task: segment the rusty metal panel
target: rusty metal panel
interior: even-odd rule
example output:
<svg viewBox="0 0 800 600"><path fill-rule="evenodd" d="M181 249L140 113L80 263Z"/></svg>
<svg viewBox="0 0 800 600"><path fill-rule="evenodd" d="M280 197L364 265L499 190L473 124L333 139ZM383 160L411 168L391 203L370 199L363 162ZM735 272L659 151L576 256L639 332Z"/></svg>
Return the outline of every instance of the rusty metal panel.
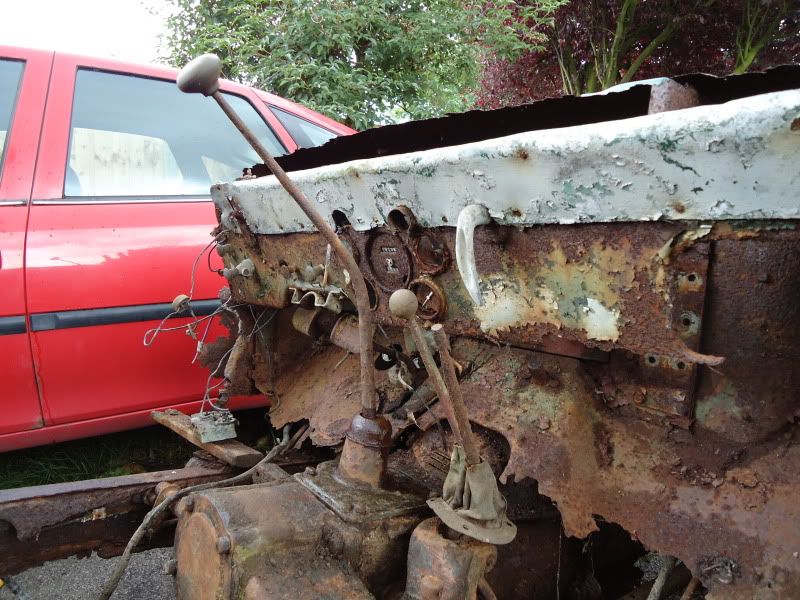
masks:
<svg viewBox="0 0 800 600"><path fill-rule="evenodd" d="M800 251L799 90L788 90L616 121L540 130L468 144L326 166L292 175L328 218L363 273L375 322L376 393L398 448L388 460L395 467L414 465L412 478L435 490L449 461L445 416L425 371L435 371L433 357L416 364L426 335L389 311L389 296L398 289L411 288L420 306L421 325L449 335L461 383L453 370L448 387L460 386L470 418L490 442L483 445L507 490L524 484L544 495L510 496L509 515L524 522L542 517L529 504L552 502L568 536L593 540L609 522L651 551L680 559L709 591L709 598L800 597L799 509L794 501L800 481L797 443L800 340L797 335ZM353 325L352 263L347 269L270 176L215 186L213 194L220 218L218 236L234 303L280 310L278 324L295 322L298 331L276 330L269 352L274 371L270 417L275 427L308 419L311 442L326 447L340 445L358 409L359 370L352 341L333 324ZM267 379L261 364L239 370L243 382ZM360 520L340 507L332 508L345 522ZM271 582L252 580L254 595ZM340 571L319 575L341 581Z"/></svg>

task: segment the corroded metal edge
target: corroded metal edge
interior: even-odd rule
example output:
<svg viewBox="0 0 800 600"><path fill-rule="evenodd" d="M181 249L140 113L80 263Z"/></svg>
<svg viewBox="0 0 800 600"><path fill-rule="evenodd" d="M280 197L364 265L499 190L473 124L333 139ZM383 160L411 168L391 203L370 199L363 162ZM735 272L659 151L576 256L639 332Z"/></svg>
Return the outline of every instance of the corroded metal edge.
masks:
<svg viewBox="0 0 800 600"><path fill-rule="evenodd" d="M331 224L334 209L342 212L356 230L367 230L383 224L388 211L402 204L411 208L423 227L453 224L466 204L485 204L496 223L514 225L641 221L665 219L712 220L756 218L788 219L800 217L796 196L800 175L795 165L800 139L796 124L800 116L800 90L791 90L746 98L719 105L710 105L605 123L529 132L470 144L333 165L293 173L293 179L308 196L315 199ZM252 233L275 234L314 230L311 224L272 176L251 180L212 186L212 194L224 227L239 231L234 213L243 215Z"/></svg>

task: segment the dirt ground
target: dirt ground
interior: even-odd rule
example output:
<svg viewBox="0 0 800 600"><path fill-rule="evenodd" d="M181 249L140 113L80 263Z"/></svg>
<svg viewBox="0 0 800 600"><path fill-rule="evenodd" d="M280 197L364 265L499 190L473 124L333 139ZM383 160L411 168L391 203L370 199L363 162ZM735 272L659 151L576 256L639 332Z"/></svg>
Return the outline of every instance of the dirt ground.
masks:
<svg viewBox="0 0 800 600"><path fill-rule="evenodd" d="M105 560L93 554L90 558L70 558L47 563L3 580L5 584L0 590L0 600L94 600L116 564L117 558ZM174 579L163 572L163 564L172 557L172 548L162 548L135 554L112 600L175 600Z"/></svg>

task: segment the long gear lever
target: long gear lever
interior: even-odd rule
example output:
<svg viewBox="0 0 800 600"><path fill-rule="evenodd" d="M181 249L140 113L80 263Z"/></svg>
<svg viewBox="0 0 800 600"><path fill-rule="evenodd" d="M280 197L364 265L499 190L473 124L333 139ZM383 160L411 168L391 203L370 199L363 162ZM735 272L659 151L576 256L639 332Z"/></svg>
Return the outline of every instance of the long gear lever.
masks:
<svg viewBox="0 0 800 600"><path fill-rule="evenodd" d="M489 464L481 458L471 427L458 382L447 336L442 326L437 324L432 327L433 335L441 361L444 378L438 368L416 315L418 303L415 293L406 289L400 289L391 294L388 307L394 316L406 320L418 352L436 391L456 440L451 458L450 468L444 483L442 497L429 500L428 505L447 526L460 533L490 544L505 544L511 542L516 535L516 527L506 516L506 503L497 486L497 482Z"/></svg>
<svg viewBox="0 0 800 600"><path fill-rule="evenodd" d="M358 265L350 252L333 229L316 209L314 205L289 177L259 140L234 110L220 91L221 61L215 54L204 54L194 59L181 70L177 79L177 85L184 93L199 93L212 97L284 188L295 201L314 225L326 239L344 265L350 275L354 292L359 321L359 333L361 380L361 403L364 416L370 418L375 416L377 404L375 389L372 346L374 334L374 320L369 302L369 297L365 281Z"/></svg>
<svg viewBox="0 0 800 600"><path fill-rule="evenodd" d="M378 403L375 387L373 356L374 321L365 280L356 260L337 234L303 192L290 178L230 105L220 90L221 60L213 54L205 54L193 60L182 69L176 82L180 90L187 93L199 93L212 97L270 170L278 181L324 237L343 265L350 277L358 315L361 411L354 416L347 433L337 469L339 474L346 480L376 488L383 486L388 449L391 444L391 427L385 416L377 414Z"/></svg>

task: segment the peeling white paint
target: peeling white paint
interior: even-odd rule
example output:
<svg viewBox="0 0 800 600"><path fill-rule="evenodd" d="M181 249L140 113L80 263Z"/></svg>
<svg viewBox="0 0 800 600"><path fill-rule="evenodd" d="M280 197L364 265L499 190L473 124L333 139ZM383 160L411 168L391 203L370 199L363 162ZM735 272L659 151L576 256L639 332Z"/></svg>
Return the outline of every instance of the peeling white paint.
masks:
<svg viewBox="0 0 800 600"><path fill-rule="evenodd" d="M483 304L474 306L473 310L476 318L480 321L481 330L487 333L494 334L512 327L517 327L526 322L549 323L559 327L563 326L555 291L545 286L539 286L530 298L524 292L520 292L517 286L499 277L493 277L484 284L482 292Z"/></svg>
<svg viewBox="0 0 800 600"><path fill-rule="evenodd" d="M592 298L587 298L587 306L583 307L583 316L582 323L588 338L603 341L616 341L619 337L618 323L620 315L619 310L615 309L609 309L602 304L599 300Z"/></svg>
<svg viewBox="0 0 800 600"><path fill-rule="evenodd" d="M423 226L454 225L461 209L468 204L484 204L498 223L520 225L529 224L640 221L667 219L695 220L800 218L800 167L800 137L790 131L791 122L800 116L800 89L745 98L720 105L704 106L616 121L525 133L464 145L327 166L290 174L307 195L323 202L317 205L328 217L335 208L344 212L358 231L382 224L389 210L401 204L410 207ZM272 176L213 186L212 195L227 227L235 228L226 197L236 198L251 229L261 235L314 230L310 222Z"/></svg>

